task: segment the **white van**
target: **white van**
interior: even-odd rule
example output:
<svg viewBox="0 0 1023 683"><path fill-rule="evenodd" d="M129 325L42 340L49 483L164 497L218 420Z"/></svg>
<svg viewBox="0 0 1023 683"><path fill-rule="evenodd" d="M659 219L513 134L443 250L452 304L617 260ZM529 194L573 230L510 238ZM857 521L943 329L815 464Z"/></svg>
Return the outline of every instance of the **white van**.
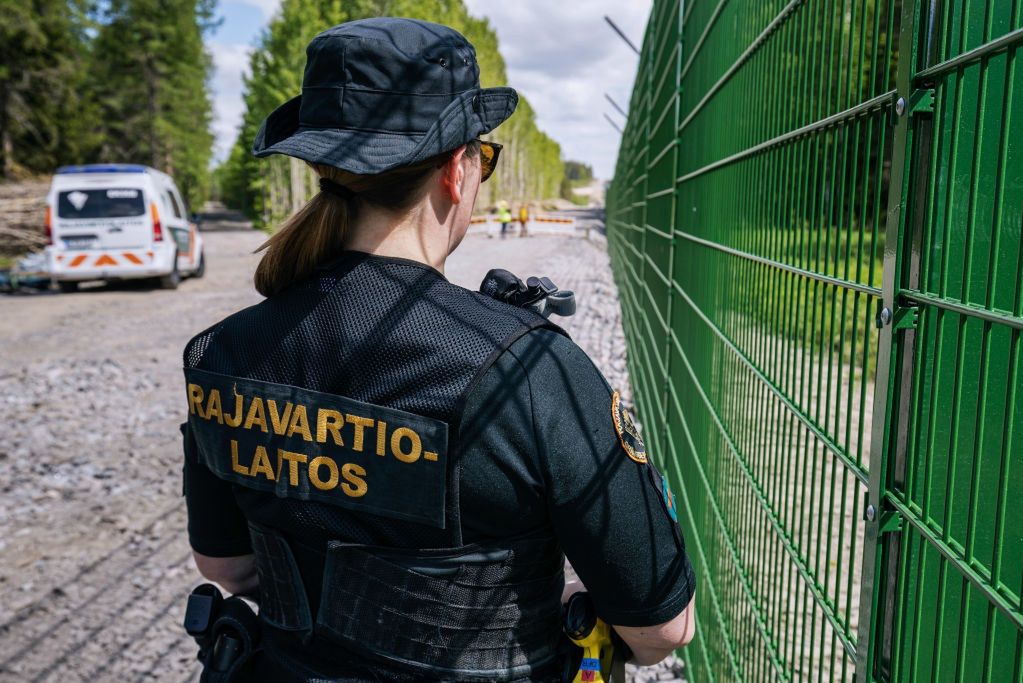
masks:
<svg viewBox="0 0 1023 683"><path fill-rule="evenodd" d="M162 288L175 289L183 276L202 277L205 267L202 238L195 224L191 222L180 193L171 177L148 166L123 164L94 164L60 167L54 177L47 197L46 226L49 244L46 250L50 274L64 292L75 291L81 281L157 278Z"/></svg>

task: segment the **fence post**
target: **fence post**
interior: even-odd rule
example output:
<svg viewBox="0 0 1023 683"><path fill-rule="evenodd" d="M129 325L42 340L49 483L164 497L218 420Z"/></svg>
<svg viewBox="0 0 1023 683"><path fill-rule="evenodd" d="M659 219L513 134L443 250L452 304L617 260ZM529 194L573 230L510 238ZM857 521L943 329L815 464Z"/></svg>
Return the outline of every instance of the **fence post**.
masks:
<svg viewBox="0 0 1023 683"><path fill-rule="evenodd" d="M893 321L902 274L909 215L906 204L913 163L913 118L906 105L913 91L913 76L918 56L918 32L921 2L902 0L898 45L898 67L895 100L892 105L894 135L888 198L881 309L878 316L880 331L872 422L868 495L864 512L866 521L861 574L856 673L857 683L871 683L876 680L875 669L879 653L890 653L893 627L891 609L883 608L891 600L895 582L887 580L888 570L896 568L901 550L901 533L893 532L884 537L883 524L890 519L885 498L898 454L897 437L900 431L900 411L891 410L903 378L900 374L901 359L894 358L893 351L899 348L895 336L900 333Z"/></svg>

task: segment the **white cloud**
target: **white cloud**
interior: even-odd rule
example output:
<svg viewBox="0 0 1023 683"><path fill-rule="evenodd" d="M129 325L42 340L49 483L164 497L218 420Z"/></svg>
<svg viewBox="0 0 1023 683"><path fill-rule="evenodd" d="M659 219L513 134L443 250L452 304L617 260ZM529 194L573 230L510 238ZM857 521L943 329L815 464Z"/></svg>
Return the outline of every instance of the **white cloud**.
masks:
<svg viewBox="0 0 1023 683"><path fill-rule="evenodd" d="M625 121L604 97L609 93L623 108L627 107L639 58L606 23L604 16L608 14L637 47L641 45L651 4L649 0L587 0L583 2L551 3L541 0L520 0L514 3L491 0L465 0L472 14L487 17L498 36L500 48L506 62L510 84L529 100L536 112L538 125L561 145L563 157L592 164L597 177L608 178L613 174L620 135L603 117L605 112L622 127Z"/></svg>
<svg viewBox="0 0 1023 683"><path fill-rule="evenodd" d="M234 141L244 113L243 92L243 78L248 67L249 57L252 47L244 44L225 44L213 42L208 46L214 62L214 71L212 83L214 115L213 128L215 137L214 160L218 162L226 158Z"/></svg>

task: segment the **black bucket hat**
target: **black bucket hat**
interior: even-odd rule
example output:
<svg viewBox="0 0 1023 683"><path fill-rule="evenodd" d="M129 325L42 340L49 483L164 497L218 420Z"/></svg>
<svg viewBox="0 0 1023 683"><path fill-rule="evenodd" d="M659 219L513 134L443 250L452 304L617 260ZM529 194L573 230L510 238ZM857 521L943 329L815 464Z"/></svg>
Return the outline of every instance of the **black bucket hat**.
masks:
<svg viewBox="0 0 1023 683"><path fill-rule="evenodd" d="M519 100L515 91L509 87L480 88L475 49L459 32L439 24L406 18L380 17L342 23L317 35L309 45L301 95L280 106L267 117L254 139L253 152L258 158L280 153L315 163L325 164L357 174L374 174L418 162L455 148L495 128L512 114Z"/></svg>

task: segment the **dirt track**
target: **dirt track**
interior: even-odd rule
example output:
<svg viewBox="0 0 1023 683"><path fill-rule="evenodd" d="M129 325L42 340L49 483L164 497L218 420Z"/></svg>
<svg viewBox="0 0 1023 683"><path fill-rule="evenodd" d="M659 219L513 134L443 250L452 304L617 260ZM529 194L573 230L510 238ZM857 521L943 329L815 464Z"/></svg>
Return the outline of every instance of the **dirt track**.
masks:
<svg viewBox="0 0 1023 683"><path fill-rule="evenodd" d="M208 270L204 279L185 281L177 291L160 291L141 286L85 287L73 296L54 293L0 297L0 408L6 433L0 447L0 681L193 680L193 647L180 628L184 598L191 586L199 582L187 545L180 479L180 437L177 427L184 413L180 352L189 337L220 318L259 299L250 283L263 235L222 214L206 223ZM470 235L448 264L448 279L475 288L489 267L502 266L522 275L550 274L560 286L577 290L581 312L565 325L615 385L628 392L618 305L604 250L578 237L548 236L502 240Z"/></svg>
<svg viewBox="0 0 1023 683"><path fill-rule="evenodd" d="M0 448L0 469L4 502L0 525L0 680L173 680L191 677L191 653L180 629L182 594L197 578L183 532L184 514L180 491L180 350L192 334L232 311L259 300L248 279L257 257L250 253L263 239L246 225L219 222L217 232L206 232L209 265L205 279L185 281L178 291L161 291L138 285L84 288L77 294L16 295L0 298L0 411L9 430Z"/></svg>

